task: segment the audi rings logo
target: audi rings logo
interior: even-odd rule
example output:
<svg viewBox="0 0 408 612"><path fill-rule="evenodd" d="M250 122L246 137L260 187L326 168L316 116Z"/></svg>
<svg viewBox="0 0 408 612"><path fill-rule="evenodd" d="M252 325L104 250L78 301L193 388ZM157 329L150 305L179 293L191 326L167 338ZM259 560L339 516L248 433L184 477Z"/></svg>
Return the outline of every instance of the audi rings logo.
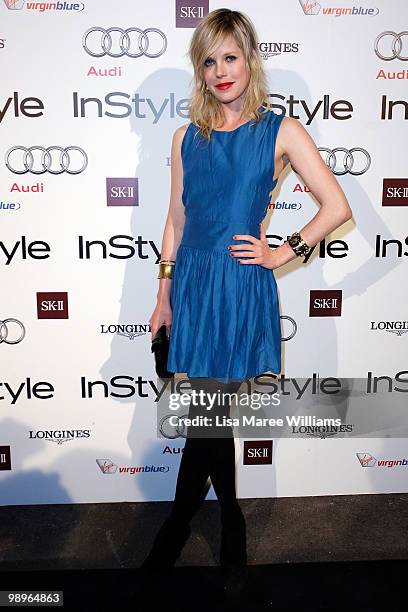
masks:
<svg viewBox="0 0 408 612"><path fill-rule="evenodd" d="M319 147L319 151L328 153L325 160L326 165L330 168L335 175L343 175L347 173L354 175L360 175L366 172L369 168L371 164L371 158L368 152L364 149L359 147L355 147L349 150L342 147L338 147L334 149L330 149L323 147ZM365 159L361 165L361 169L353 169L355 161L354 153L362 153L357 157ZM342 162L343 168L337 169L338 160L336 154L339 152L343 153L343 157Z"/></svg>
<svg viewBox="0 0 408 612"><path fill-rule="evenodd" d="M289 321L292 327L292 329L288 335L282 335L282 341L288 341L290 340L296 335L297 331L297 324L295 320L291 317L286 315L281 315L280 317L281 321L283 319Z"/></svg>
<svg viewBox="0 0 408 612"><path fill-rule="evenodd" d="M402 55L403 43L402 37L408 37L408 31L405 31L398 33L391 31L384 31L375 39L374 48L375 53L380 60L389 61L395 59L399 59L403 61L408 61L408 48L407 39L405 40L406 46L405 56L403 53ZM392 37L390 42L387 40L387 44L388 51L387 55L384 55L386 43L385 42L380 45L380 41L387 37ZM379 51L381 46L383 52ZM388 47L388 41L391 44Z"/></svg>
<svg viewBox="0 0 408 612"><path fill-rule="evenodd" d="M170 414L164 416L160 421L159 430L163 437L170 439L174 439L180 437L187 438L186 429L187 429L184 423L184 420L179 419L185 419L189 415L185 414L180 417L174 414ZM171 425L170 418L177 419L177 425Z"/></svg>
<svg viewBox="0 0 408 612"><path fill-rule="evenodd" d="M25 328L23 324L18 320L13 318L8 318L4 320L0 320L0 343L13 344L17 344L22 341L25 336Z"/></svg>
<svg viewBox="0 0 408 612"><path fill-rule="evenodd" d="M46 148L36 145L31 147L15 146L8 150L5 157L5 163L7 168L12 172L16 174L24 174L28 172L35 174L42 174L46 172L57 175L66 172L69 174L78 174L84 171L88 164L88 156L82 148L75 146L69 146L65 148L56 145Z"/></svg>
<svg viewBox="0 0 408 612"><path fill-rule="evenodd" d="M125 55L132 58L136 58L144 56L151 58L156 58L162 55L166 51L167 45L167 39L164 33L160 30L156 28L149 28L142 30L136 27L132 27L125 30L117 27L113 27L106 29L99 27L92 27L85 32L82 39L82 44L85 51L90 55L94 57L101 57L106 55L116 58L121 57ZM111 50L114 45L111 33L115 32L121 36L115 36L116 42L115 46L117 50ZM98 32L98 36L93 35Z"/></svg>

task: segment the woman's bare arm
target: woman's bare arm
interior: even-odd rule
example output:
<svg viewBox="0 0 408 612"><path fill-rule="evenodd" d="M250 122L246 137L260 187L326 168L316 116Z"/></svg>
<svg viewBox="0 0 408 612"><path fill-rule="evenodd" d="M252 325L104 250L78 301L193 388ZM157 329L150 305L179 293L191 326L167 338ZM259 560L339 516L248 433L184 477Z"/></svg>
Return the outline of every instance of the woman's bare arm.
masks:
<svg viewBox="0 0 408 612"><path fill-rule="evenodd" d="M323 160L314 142L306 130L299 121L291 117L284 117L277 136L275 151L277 160L288 158L292 166L302 179L320 204L320 208L314 217L302 228L292 228L299 231L308 246L314 246L331 232L340 226L352 217L352 212L344 192L334 176ZM287 242L275 249L277 256L279 252L279 266L297 257Z"/></svg>
<svg viewBox="0 0 408 612"><path fill-rule="evenodd" d="M185 222L184 207L182 200L183 184L183 172L181 154L181 146L188 124L182 126L176 130L173 136L171 152L171 191L169 208L163 234L161 250L161 259L176 260L176 255L181 239ZM171 279L160 279L157 296L158 302L165 302L169 301L171 285Z"/></svg>

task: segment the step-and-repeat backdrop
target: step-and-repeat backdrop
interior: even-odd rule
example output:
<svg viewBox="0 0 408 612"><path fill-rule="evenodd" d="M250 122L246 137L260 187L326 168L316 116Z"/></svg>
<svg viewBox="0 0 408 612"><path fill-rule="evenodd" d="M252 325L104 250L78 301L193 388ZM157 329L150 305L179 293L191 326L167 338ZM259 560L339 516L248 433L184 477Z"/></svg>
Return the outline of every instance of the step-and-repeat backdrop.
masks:
<svg viewBox="0 0 408 612"><path fill-rule="evenodd" d="M283 344L283 374L290 383L296 378L322 396L320 383L329 377L340 377L355 389L359 380L372 390L378 384L388 387L380 407L386 415L388 398L405 397L408 377L406 288L408 179L406 154L408 115L408 6L405 0L335 0L275 2L164 0L142 3L99 0L43 2L0 0L0 504L32 504L172 500L185 438L179 428L168 429L160 422L162 437L157 434L157 403L167 390L155 373L148 322L155 305L161 242L169 202L171 141L175 128L188 122L187 107L192 85L192 69L186 54L194 28L209 11L226 5L251 16L259 36L259 51L269 80L270 102L274 111L298 118L310 134L350 202L354 218L320 242L305 261L299 258L275 272L280 295ZM408 447L395 422L391 435L385 424L361 435L357 415L341 397L333 409L344 418L341 426L320 426L304 419L291 424L290 436L236 439L238 493L240 498L408 491ZM277 246L311 219L320 206L300 177L287 165L272 195L265 226L270 247ZM272 374L263 384L277 381Z"/></svg>

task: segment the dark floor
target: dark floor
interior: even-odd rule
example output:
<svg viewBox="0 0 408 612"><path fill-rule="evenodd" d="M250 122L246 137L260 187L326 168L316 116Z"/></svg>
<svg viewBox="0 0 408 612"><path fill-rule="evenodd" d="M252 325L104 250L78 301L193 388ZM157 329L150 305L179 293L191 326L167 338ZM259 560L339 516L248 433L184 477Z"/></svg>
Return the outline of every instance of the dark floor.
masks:
<svg viewBox="0 0 408 612"><path fill-rule="evenodd" d="M408 568L407 526L408 522L408 494L363 495L239 500L247 521L248 557L248 579L238 594L225 590L218 564L220 520L218 501L205 501L192 523L192 534L172 575L152 578L148 582L137 569L147 553L157 530L171 508L171 502L18 506L0 506L0 590L55 589L64 591L64 608L95 605L109 610L131 607L136 611L149 609L208 611L231 609L248 611L285 609L306 610L331 609L388 610L407 609L404 575ZM379 605L382 597L387 598L387 606Z"/></svg>

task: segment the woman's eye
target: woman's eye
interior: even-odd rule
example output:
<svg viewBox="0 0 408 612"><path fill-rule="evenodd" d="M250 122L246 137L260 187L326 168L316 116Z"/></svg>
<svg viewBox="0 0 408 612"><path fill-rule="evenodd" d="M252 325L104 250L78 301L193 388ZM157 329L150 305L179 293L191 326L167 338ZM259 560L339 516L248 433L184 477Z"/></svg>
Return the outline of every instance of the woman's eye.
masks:
<svg viewBox="0 0 408 612"><path fill-rule="evenodd" d="M214 62L215 61L211 58L207 58L204 62L205 67L207 67L213 64ZM236 56L232 55L228 55L225 59L230 63L236 59L237 59Z"/></svg>

